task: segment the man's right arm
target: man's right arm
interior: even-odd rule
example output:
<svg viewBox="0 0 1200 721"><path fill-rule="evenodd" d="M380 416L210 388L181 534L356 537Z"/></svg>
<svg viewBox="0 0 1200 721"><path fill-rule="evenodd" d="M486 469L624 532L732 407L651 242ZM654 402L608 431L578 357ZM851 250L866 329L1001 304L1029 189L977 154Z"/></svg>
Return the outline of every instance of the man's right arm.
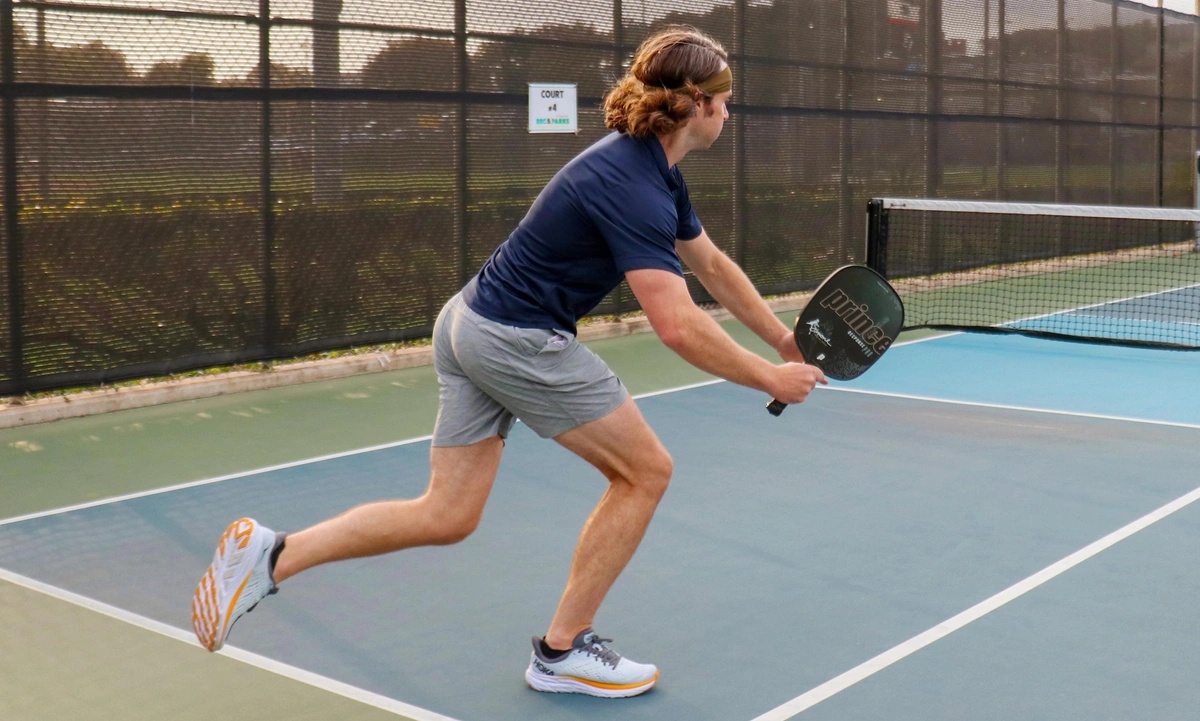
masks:
<svg viewBox="0 0 1200 721"><path fill-rule="evenodd" d="M735 383L760 390L785 403L801 403L817 382L826 383L824 375L816 366L797 363L774 364L741 346L715 321L694 304L682 276L663 270L644 269L626 272L626 278L655 332L668 347L697 368Z"/></svg>

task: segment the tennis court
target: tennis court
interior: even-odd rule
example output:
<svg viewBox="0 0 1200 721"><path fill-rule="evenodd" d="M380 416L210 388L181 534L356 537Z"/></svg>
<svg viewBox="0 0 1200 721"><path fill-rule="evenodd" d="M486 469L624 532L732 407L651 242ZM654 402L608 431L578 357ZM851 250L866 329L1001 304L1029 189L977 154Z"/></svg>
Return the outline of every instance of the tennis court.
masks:
<svg viewBox="0 0 1200 721"><path fill-rule="evenodd" d="M702 379L645 336L595 344L622 374L677 461L676 479L639 553L603 606L597 627L631 657L656 662L663 673L659 686L641 698L617 701L534 693L522 681L530 635L542 633L564 581L573 541L603 484L582 462L517 426L480 531L463 544L323 567L296 579L239 624L225 653L210 657L190 639L189 596L225 523L245 513L281 529L298 528L368 499L420 493L426 480L432 380L427 368L0 432L5 466L61 503L36 509L28 500L0 526L0 586L7 618L0 668L0 716L6 718L198 718L253 709L300 718L525 719L838 719L1191 718L1200 695L1192 681L1200 574L1192 560L1197 523L1196 443L1200 420L1195 354L961 333L900 344L864 378L822 391L776 420L756 392ZM91 479L92 488L70 490L65 475L72 468ZM104 501L104 478L113 489L130 497Z"/></svg>
<svg viewBox="0 0 1200 721"><path fill-rule="evenodd" d="M661 667L661 682L645 696L618 701L531 692L523 680L531 636L544 632L562 589L576 536L605 485L589 466L517 425L480 530L463 544L322 566L293 580L237 626L220 654L204 653L190 631L190 595L225 525L245 514L279 530L299 529L364 501L422 493L438 389L432 368L419 367L0 430L0 721L193 721L252 717L352 721L531 721L568 718L685 721L1194 719L1200 696L1196 683L1200 429L1200 209L1200 118L1200 5L1173 0L1025 0L583 3L173 0L0 3L3 223L0 233L0 415L36 393L104 384L373 347L381 367L398 347L427 339L439 310L518 224L562 165L607 133L603 101L644 34L665 22L694 24L724 43L737 88L721 143L686 167L690 195L713 236L764 294L807 294L833 269L862 262L900 287L910 325L903 336L881 331L861 296L837 316L887 358L863 378L826 388L774 419L763 396L697 372L648 334L593 343L635 394L677 462L674 482L640 550L609 596L595 625L618 651ZM570 86L554 133L537 132L537 87ZM592 309L591 321L638 312L636 295L621 288ZM741 344L774 356L744 329L725 323Z"/></svg>

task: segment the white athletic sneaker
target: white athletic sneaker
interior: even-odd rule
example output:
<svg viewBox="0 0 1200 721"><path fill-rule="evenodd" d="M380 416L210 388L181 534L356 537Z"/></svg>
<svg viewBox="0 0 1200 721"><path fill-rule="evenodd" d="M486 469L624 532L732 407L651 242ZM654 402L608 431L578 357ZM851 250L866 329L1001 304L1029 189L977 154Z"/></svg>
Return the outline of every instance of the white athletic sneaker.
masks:
<svg viewBox="0 0 1200 721"><path fill-rule="evenodd" d="M549 657L543 653L540 639L533 637L533 652L530 664L525 674L527 682L533 689L545 692L579 693L608 698L635 696L648 690L656 683L659 673L654 665L637 663L623 657L606 646L612 639L600 639L592 629L586 629L573 640L572 649L556 657Z"/></svg>
<svg viewBox="0 0 1200 721"><path fill-rule="evenodd" d="M248 518L242 518L231 524L220 538L212 563L196 587L192 603L192 624L199 642L210 652L221 648L232 626L241 616L250 611L264 598L278 589L271 576L271 556L277 545L283 543L283 534L278 534Z"/></svg>

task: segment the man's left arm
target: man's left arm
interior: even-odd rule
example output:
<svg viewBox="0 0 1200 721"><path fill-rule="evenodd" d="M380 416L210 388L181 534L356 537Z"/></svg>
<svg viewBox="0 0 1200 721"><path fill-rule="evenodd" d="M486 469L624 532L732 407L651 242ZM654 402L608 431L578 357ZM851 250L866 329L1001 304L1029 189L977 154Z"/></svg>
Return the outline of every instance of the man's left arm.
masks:
<svg viewBox="0 0 1200 721"><path fill-rule="evenodd" d="M777 351L784 360L803 363L803 357L795 343L793 331L778 319L741 268L712 242L706 232L702 230L699 236L691 240L677 242L676 247L680 257L712 297L760 338Z"/></svg>

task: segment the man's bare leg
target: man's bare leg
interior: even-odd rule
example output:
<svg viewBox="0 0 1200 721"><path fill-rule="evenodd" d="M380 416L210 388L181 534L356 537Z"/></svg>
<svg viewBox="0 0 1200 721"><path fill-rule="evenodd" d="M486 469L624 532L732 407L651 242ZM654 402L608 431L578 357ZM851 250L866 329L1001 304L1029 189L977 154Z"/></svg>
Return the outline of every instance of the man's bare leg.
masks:
<svg viewBox="0 0 1200 721"><path fill-rule="evenodd" d="M578 543L565 590L545 638L547 645L555 649L569 649L576 635L590 627L604 597L635 552L668 485L672 470L672 459L643 417L632 398L627 398L624 404L606 417L571 430L554 439L596 467L608 478L610 485L584 526Z"/></svg>
<svg viewBox="0 0 1200 721"><path fill-rule="evenodd" d="M274 568L273 579L278 583L304 570L323 563L396 551L410 547L456 543L470 535L477 526L496 476L504 444L498 435L468 446L434 447L431 451L431 479L426 493L417 499L380 501L357 506L342 514L304 530L289 535Z"/></svg>

